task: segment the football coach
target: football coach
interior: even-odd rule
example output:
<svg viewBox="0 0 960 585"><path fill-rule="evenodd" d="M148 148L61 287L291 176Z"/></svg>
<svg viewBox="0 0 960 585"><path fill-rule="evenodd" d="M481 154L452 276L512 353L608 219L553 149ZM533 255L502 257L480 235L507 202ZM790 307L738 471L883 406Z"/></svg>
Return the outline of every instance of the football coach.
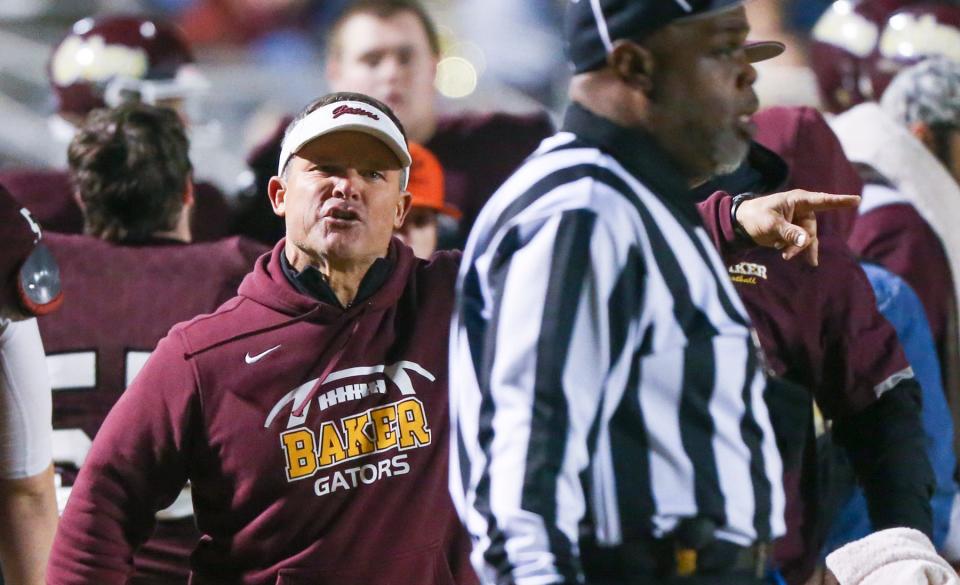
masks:
<svg viewBox="0 0 960 585"><path fill-rule="evenodd" d="M59 525L47 576L49 585L121 585L129 582L133 554L153 531L156 511L168 507L189 479L199 538L191 556L190 585L271 585L364 584L471 585L476 581L468 562L466 537L447 490L447 334L459 253L444 252L422 261L393 235L411 208L406 179L412 162L402 124L387 106L366 95L334 92L307 105L288 127L277 169L267 192L274 212L285 220L286 236L258 260L235 296L214 312L174 326L115 405L93 441Z"/></svg>

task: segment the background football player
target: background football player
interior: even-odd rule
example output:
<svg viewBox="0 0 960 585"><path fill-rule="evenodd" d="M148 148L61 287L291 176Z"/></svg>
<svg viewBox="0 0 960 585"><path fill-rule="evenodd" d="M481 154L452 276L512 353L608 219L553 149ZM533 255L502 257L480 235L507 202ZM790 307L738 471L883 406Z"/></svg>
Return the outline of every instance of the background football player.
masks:
<svg viewBox="0 0 960 585"><path fill-rule="evenodd" d="M58 495L61 506L66 502L75 476L105 416L138 372L160 338L176 323L210 311L232 295L243 276L264 248L241 237L194 244L188 217L195 200L186 131L175 111L133 102L111 109L94 110L77 132L69 148L70 173L83 211L85 235L49 234L48 243L61 262L63 283L75 292L72 303L39 323L46 341L47 361L54 392L54 454L60 485ZM136 556L134 583L187 583L189 555L199 537L193 522L189 488L185 488L178 500L160 514L155 535Z"/></svg>

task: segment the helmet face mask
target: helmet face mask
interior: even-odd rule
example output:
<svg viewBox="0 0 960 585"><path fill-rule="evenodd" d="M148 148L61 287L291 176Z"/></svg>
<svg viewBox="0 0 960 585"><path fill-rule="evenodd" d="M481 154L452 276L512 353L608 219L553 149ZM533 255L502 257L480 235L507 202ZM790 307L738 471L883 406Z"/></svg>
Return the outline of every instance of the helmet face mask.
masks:
<svg viewBox="0 0 960 585"><path fill-rule="evenodd" d="M105 84L103 95L104 104L109 107L116 107L130 100L135 100L151 105L171 108L179 112L186 122L196 118L196 113L191 111L187 104L193 102L202 97L209 87L209 83L194 64L182 66L174 78L153 80L124 77L115 77Z"/></svg>

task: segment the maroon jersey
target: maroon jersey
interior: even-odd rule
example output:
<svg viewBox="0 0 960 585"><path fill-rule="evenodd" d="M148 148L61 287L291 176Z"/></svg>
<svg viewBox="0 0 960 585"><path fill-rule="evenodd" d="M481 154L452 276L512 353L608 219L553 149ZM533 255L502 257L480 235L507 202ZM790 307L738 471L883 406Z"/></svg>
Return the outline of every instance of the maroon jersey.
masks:
<svg viewBox="0 0 960 585"><path fill-rule="evenodd" d="M799 260L784 262L777 250L758 248L736 251L724 250L723 258L754 325L770 368L778 375L811 391L826 418L839 419L858 413L877 400L878 391L909 367L894 329L879 312L873 290L855 255L850 251L843 240L854 218L845 212L828 212L819 218L824 227L820 234L819 265L816 269ZM810 108L773 108L757 114L758 141L784 158L790 170L785 188L858 195L862 186L858 174L844 155L839 142L819 113ZM785 479L787 535L777 542L776 555L790 583L804 582L812 570L821 544L813 534L817 502L801 494L801 477L815 477L811 458L802 469L786 470Z"/></svg>
<svg viewBox="0 0 960 585"><path fill-rule="evenodd" d="M173 500L186 479L192 482L197 523L203 536L191 558L194 583L225 583L251 585L386 584L446 585L476 582L467 560L469 546L448 494L447 342L459 253L439 253L429 261L417 260L410 249L395 240L391 245L392 270L383 285L365 300L344 309L299 293L281 268L284 240L245 278L238 295L215 312L174 328L108 416L81 472L59 528L47 573L48 583L120 584L130 570L129 554L149 535L154 512Z"/></svg>
<svg viewBox="0 0 960 585"><path fill-rule="evenodd" d="M60 261L63 286L71 291L70 297L59 312L39 320L47 356L53 392L54 458L63 485L58 496L63 501L106 415L125 390L162 337L176 323L210 312L233 295L254 261L266 248L238 237L212 243L184 244L171 241L156 241L142 245L121 245L86 236L47 233L43 239ZM188 564L186 556L198 537L184 501L163 517L183 521L179 524L162 523L158 536L136 560L142 574L168 576L168 582L185 582Z"/></svg>
<svg viewBox="0 0 960 585"><path fill-rule="evenodd" d="M856 259L840 238L820 236L819 266L815 268L798 261L784 262L776 250L757 248L724 256L730 275L750 315L771 370L779 376L811 390L826 418L842 418L859 412L877 400L877 390L908 367L894 329L878 312L872 288ZM785 478L787 534L777 543L776 556L791 583L803 582L813 567L819 543L810 540L817 503L801 496L801 478L796 469L788 469ZM799 473L806 474L814 470L805 466Z"/></svg>
<svg viewBox="0 0 960 585"><path fill-rule="evenodd" d="M460 209L463 215L459 225L461 244L465 242L476 217L489 198L537 147L542 140L552 135L554 131L547 115L543 113L521 116L499 113L465 114L440 118L434 134L424 145L435 154L444 170L446 200Z"/></svg>
<svg viewBox="0 0 960 585"><path fill-rule="evenodd" d="M44 169L13 169L0 172L0 184L5 185L19 202L30 209L39 223L47 230L65 233L82 233L84 225L82 212L76 201L68 172L64 170ZM195 204L191 221L192 236L195 241L211 241L225 237L229 230L230 209L222 192L212 184L198 181L195 185Z"/></svg>
<svg viewBox="0 0 960 585"><path fill-rule="evenodd" d="M477 216L485 203L501 185L537 147L541 141L554 133L547 114L520 116L499 113L466 114L441 118L433 136L423 145L439 159L444 172L446 201L457 207L463 213L455 241L443 242L448 247L462 247ZM276 174L284 131L293 118L287 117L281 121L273 133L249 154L247 161L256 178L252 190L240 199L233 232L265 242L274 242L285 234L282 220L274 215L266 195L269 179Z"/></svg>

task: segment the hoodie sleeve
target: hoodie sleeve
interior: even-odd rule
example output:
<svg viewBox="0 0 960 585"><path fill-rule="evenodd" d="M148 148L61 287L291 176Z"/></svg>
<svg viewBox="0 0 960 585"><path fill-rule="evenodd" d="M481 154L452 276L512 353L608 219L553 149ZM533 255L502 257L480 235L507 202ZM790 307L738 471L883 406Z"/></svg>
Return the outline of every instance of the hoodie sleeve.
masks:
<svg viewBox="0 0 960 585"><path fill-rule="evenodd" d="M913 377L895 330L879 310L873 288L856 259L841 240L827 236L821 239L819 268L818 303L824 316L819 327L819 336L824 348L819 367L821 373L814 390L818 404L828 418L839 419L857 414L876 402L881 395L895 386L899 380Z"/></svg>
<svg viewBox="0 0 960 585"><path fill-rule="evenodd" d="M911 205L904 204L892 204L873 209L859 217L848 240L851 249L864 259L881 265L904 279L920 298L924 306L934 339L939 349L943 347L949 321L950 307L953 301L949 262L942 245L934 232Z"/></svg>
<svg viewBox="0 0 960 585"><path fill-rule="evenodd" d="M821 301L825 311L820 337L826 341L823 379L817 390L817 398L826 415L834 419L834 435L838 443L845 448L865 494L872 523L876 530L905 525L931 536L933 519L930 502L936 482L926 449L926 438L923 427L921 390L906 359L896 331L880 312L870 282L852 257L830 246L822 246L820 270L832 270L824 275L825 295Z"/></svg>
<svg viewBox="0 0 960 585"><path fill-rule="evenodd" d="M738 237L733 224L731 212L733 196L723 191L717 191L705 200L696 204L705 228L716 248L722 253L753 246L753 242L745 242Z"/></svg>
<svg viewBox="0 0 960 585"><path fill-rule="evenodd" d="M193 437L199 428L200 408L197 386L191 365L185 358L181 343L175 332L162 341L141 372L109 413L81 470L59 525L48 566L47 583L51 585L72 584L122 585L133 570L132 557L134 552L152 533L155 512L172 503L187 479L187 469Z"/></svg>

